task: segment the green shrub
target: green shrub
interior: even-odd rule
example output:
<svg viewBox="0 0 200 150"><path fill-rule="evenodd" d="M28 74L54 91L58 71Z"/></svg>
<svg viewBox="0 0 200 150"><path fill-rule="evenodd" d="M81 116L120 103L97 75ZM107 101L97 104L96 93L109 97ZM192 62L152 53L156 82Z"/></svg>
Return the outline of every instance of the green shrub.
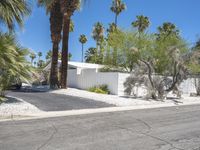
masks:
<svg viewBox="0 0 200 150"><path fill-rule="evenodd" d="M0 96L0 104L5 101L6 101L6 98L2 96Z"/></svg>
<svg viewBox="0 0 200 150"><path fill-rule="evenodd" d="M88 91L101 94L110 94L110 92L107 85L98 85L100 86L95 86L88 89Z"/></svg>

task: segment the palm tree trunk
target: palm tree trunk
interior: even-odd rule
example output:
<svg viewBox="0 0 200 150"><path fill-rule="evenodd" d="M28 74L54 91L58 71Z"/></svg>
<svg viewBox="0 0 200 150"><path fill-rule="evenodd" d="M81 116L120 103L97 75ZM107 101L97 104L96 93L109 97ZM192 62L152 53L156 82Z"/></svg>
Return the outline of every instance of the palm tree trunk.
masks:
<svg viewBox="0 0 200 150"><path fill-rule="evenodd" d="M84 44L82 44L82 62L84 62L83 58L85 57L83 55L84 51Z"/></svg>
<svg viewBox="0 0 200 150"><path fill-rule="evenodd" d="M31 59L31 64L33 67L33 59Z"/></svg>
<svg viewBox="0 0 200 150"><path fill-rule="evenodd" d="M50 88L53 89L57 88L59 87L58 80L58 54L59 44L55 42L56 43L53 43L52 59L51 64L50 80Z"/></svg>
<svg viewBox="0 0 200 150"><path fill-rule="evenodd" d="M96 49L95 60L95 64L98 64L98 60L99 56L98 58L99 54L99 45L97 40L96 45Z"/></svg>
<svg viewBox="0 0 200 150"><path fill-rule="evenodd" d="M67 79L68 63L68 48L69 34L70 22L70 18L66 15L64 15L63 24L63 32L62 47L62 56L61 71L61 88L67 88Z"/></svg>
<svg viewBox="0 0 200 150"><path fill-rule="evenodd" d="M59 45L61 38L62 27L63 21L63 14L61 13L60 2L61 1L55 1L51 9L50 16L50 23L51 37L53 45L52 54L51 68L50 77L50 89L59 88L58 75L58 57Z"/></svg>
<svg viewBox="0 0 200 150"><path fill-rule="evenodd" d="M117 28L118 19L118 15L116 13L115 18L115 24Z"/></svg>

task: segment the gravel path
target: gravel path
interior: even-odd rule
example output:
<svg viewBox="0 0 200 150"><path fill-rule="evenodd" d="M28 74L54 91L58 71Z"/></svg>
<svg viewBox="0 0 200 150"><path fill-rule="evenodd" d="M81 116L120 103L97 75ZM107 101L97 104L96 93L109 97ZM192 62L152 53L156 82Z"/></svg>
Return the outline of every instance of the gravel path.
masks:
<svg viewBox="0 0 200 150"><path fill-rule="evenodd" d="M107 95L94 93L82 90L71 88L67 88L69 89L62 89L49 92L51 93L60 94L64 94L68 96L79 96L79 97L91 99L95 101L105 102L106 103L122 107L125 106L142 106L151 105L153 106L163 104L161 105L166 104L173 103L174 105L181 104L193 104L195 103L200 104L200 98L198 97L191 97L188 95L183 95L183 98L181 99L168 99L161 102L162 101L147 100L140 98L134 99L136 98L120 97L116 95ZM173 96L172 94L171 96Z"/></svg>

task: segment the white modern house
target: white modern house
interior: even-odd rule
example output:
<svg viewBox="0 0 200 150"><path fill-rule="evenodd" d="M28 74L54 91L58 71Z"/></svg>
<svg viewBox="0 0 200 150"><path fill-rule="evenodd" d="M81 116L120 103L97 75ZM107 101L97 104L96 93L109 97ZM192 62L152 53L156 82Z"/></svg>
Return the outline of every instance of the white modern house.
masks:
<svg viewBox="0 0 200 150"><path fill-rule="evenodd" d="M111 93L111 94L116 95L123 96L124 94L124 85L123 85L126 79L130 74L126 73L112 72L103 72L99 71L105 66L102 65L86 63L74 62L70 61L68 64L68 87L80 89L87 90L92 87L105 84L107 85ZM182 83L180 87L182 92L184 93L188 93L195 92L195 88L194 81L193 79L188 79ZM50 64L46 66L44 70L50 70L51 64ZM59 67L61 63L59 60Z"/></svg>
<svg viewBox="0 0 200 150"><path fill-rule="evenodd" d="M104 67L103 65L94 64L86 63L74 62L70 61L68 64L68 87L76 88L80 89L87 90L92 87L105 84L108 85L109 91L110 89L111 94L118 95L124 95L124 88L123 84L125 80L129 75L129 74L120 73L116 72L100 72L100 69ZM51 64L50 64L46 66L44 70L50 70ZM59 67L61 63L59 60Z"/></svg>

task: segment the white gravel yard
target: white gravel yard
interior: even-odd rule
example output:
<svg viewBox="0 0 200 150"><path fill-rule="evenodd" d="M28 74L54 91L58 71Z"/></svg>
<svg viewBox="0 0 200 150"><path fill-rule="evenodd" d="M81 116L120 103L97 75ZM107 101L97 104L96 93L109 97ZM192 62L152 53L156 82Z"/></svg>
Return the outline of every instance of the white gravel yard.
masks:
<svg viewBox="0 0 200 150"><path fill-rule="evenodd" d="M24 101L23 100L10 97L8 97L8 100L12 102L4 102L0 104L0 118L10 117L15 116L29 116L29 114L38 113L42 112L42 111L38 109L38 108L31 104Z"/></svg>
<svg viewBox="0 0 200 150"><path fill-rule="evenodd" d="M69 96L74 96L91 99L91 100L105 102L109 104L111 104L122 107L125 106L140 106L144 105L144 106L148 105L152 105L152 107L156 105L162 105L171 103L175 105L180 104L200 104L200 98L198 97L191 97L188 95L183 95L183 98L181 99L166 100L162 102L160 101L149 100L139 99L129 98L121 97L114 95L107 95L94 93L83 90L76 89L72 88L67 88L69 89L63 89L52 91L51 92L51 93L68 95Z"/></svg>

